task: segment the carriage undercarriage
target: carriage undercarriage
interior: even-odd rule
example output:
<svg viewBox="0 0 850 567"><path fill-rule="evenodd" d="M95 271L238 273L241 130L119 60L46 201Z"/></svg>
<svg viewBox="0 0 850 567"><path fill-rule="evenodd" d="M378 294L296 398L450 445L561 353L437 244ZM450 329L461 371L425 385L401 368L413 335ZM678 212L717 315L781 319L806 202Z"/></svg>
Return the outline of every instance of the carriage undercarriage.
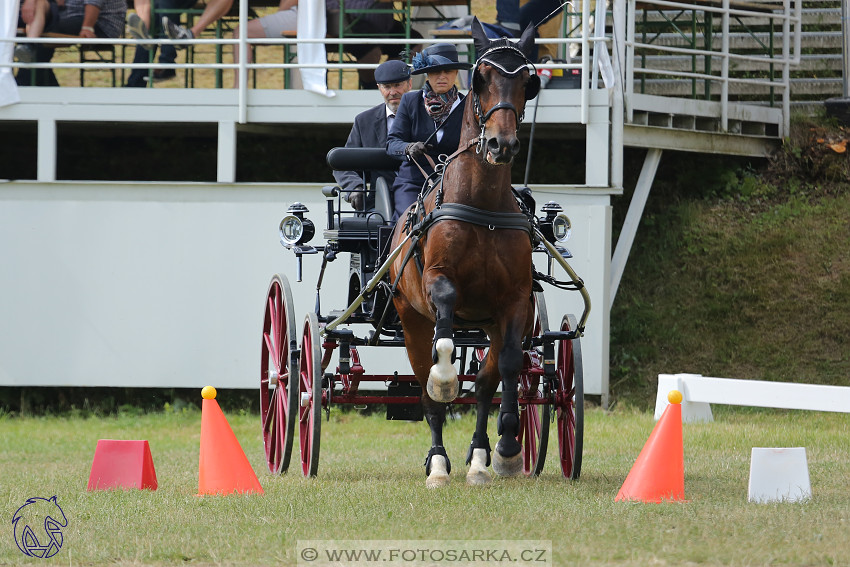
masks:
<svg viewBox="0 0 850 567"><path fill-rule="evenodd" d="M347 309L321 314L318 296L315 311L308 313L298 328L289 280L281 273L273 276L266 296L261 359L260 400L264 447L270 472L281 475L289 469L297 425L302 474L314 477L318 471L322 418L336 404L362 405L387 404L388 419L422 419L421 388L414 375L368 373L361 362L360 351L368 347L405 347L405 338L392 305L392 290L385 269L399 251L384 250L390 226L381 214L343 213L338 188L328 188L328 230L324 231L327 244L321 251L299 243L284 244L296 253L300 265L302 255L319 253L323 256L317 291L321 288L323 268L341 252L352 253ZM545 254L549 274L541 279L552 282L552 264L557 263L566 269L585 302L585 309L578 321L574 315L564 315L552 330L542 291L534 291L535 322L533 332L525 339L518 391L520 425L517 440L522 448L522 472L528 476L540 475L546 461L550 429L554 425L558 439L558 463L565 478L578 479L581 469L583 430L583 382L580 340L589 309L589 296L564 258L570 254L543 239L535 252ZM489 340L481 328L455 328L454 339L460 394L451 404L475 404L474 389L476 374L487 356ZM303 223L303 206L294 206L289 209ZM550 223L559 206L546 211ZM385 384L387 393L374 389L375 384ZM356 334L364 326L370 330ZM493 402L500 403L498 393Z"/></svg>

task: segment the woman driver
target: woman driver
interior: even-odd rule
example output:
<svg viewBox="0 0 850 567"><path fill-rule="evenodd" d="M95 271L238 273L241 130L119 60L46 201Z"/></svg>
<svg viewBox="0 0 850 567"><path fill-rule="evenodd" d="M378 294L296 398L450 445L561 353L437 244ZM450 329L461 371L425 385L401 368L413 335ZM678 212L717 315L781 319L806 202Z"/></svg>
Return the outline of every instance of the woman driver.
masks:
<svg viewBox="0 0 850 567"><path fill-rule="evenodd" d="M458 61L458 52L453 44L433 44L414 57L412 75L426 73L427 80L421 90L411 91L403 95L388 137L387 150L388 154L403 160L392 188L394 199L394 220L400 218L408 207L415 202L426 179L413 159L430 175L433 170L423 154L429 154L435 162L439 154L452 154L459 146L465 98L458 91L455 85L459 69L469 69L471 64Z"/></svg>

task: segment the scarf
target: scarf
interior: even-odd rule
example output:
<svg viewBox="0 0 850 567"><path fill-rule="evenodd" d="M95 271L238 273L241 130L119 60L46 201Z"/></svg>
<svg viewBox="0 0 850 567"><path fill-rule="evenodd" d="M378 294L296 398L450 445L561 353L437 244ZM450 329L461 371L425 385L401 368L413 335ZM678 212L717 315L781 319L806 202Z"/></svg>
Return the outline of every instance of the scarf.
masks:
<svg viewBox="0 0 850 567"><path fill-rule="evenodd" d="M425 92L424 102L426 111L437 125L441 124L446 118L450 112L455 102L458 98L458 88L454 86L446 93L442 94L438 94L433 91L427 80L423 88Z"/></svg>

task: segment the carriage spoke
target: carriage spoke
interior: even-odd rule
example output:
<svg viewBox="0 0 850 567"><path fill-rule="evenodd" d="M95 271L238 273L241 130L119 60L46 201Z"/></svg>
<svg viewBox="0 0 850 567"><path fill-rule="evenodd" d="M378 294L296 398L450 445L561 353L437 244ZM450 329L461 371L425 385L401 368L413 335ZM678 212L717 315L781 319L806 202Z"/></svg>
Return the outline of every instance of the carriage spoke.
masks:
<svg viewBox="0 0 850 567"><path fill-rule="evenodd" d="M263 432L269 432L272 430L271 426L274 422L276 414L277 407L275 401L275 393L273 393L271 400L269 400L268 412L265 416L265 418L263 421Z"/></svg>
<svg viewBox="0 0 850 567"><path fill-rule="evenodd" d="M275 372L280 376L281 370L280 354L277 350L276 345L274 345L273 339L269 333L264 333L264 340L269 353L269 357L274 367ZM265 382L268 382L268 373L266 373Z"/></svg>

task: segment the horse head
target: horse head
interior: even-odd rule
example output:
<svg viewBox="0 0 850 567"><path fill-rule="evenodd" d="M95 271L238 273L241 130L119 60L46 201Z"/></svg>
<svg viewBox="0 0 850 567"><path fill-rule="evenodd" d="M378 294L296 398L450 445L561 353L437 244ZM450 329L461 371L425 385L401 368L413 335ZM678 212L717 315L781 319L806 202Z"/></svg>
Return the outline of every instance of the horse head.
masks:
<svg viewBox="0 0 850 567"><path fill-rule="evenodd" d="M535 98L540 88L540 80L530 59L534 44L535 30L534 25L529 25L516 43L504 38L493 40L489 38L476 17L472 24L472 35L478 57L472 75L471 92L474 116L478 123L479 133L477 150L488 163L495 165L510 164L521 147L517 133L524 114L526 101Z"/></svg>

